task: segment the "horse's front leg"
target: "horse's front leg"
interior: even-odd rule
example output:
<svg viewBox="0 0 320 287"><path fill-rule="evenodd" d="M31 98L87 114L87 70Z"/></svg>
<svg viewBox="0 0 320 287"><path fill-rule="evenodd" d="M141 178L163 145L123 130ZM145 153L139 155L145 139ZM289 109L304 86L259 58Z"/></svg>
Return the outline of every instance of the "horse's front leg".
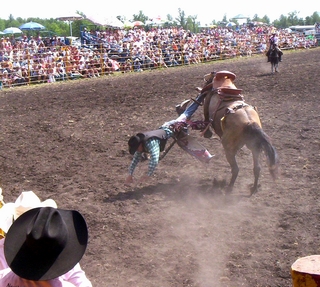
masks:
<svg viewBox="0 0 320 287"><path fill-rule="evenodd" d="M226 193L231 193L233 189L235 181L236 181L239 172L239 168L238 165L236 161L236 153L234 152L227 152L226 150L226 157L229 164L231 168L231 173L232 173L230 181L228 186L226 190Z"/></svg>

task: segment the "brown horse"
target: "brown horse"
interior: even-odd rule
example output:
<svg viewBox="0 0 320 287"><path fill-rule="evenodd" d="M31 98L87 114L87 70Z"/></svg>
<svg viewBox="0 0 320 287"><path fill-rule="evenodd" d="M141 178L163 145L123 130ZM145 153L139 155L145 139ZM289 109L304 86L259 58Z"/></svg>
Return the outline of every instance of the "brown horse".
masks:
<svg viewBox="0 0 320 287"><path fill-rule="evenodd" d="M276 150L273 146L269 137L262 129L261 122L258 114L256 108L246 103L241 94L241 90L237 89L233 82L237 76L229 71L219 71L221 72L211 73L205 76L205 81L211 83L202 89L202 93L207 93L204 103L204 112L205 120L210 123L204 132L208 132L209 126L213 128L215 132L220 138L225 152L226 158L231 168L232 175L226 192L230 193L232 190L239 172L239 168L236 159L236 154L244 145L252 152L253 160L253 167L254 181L251 190L251 195L258 191L258 182L261 168L259 161L259 157L262 151L265 153L270 173L274 181L277 177L278 163L278 158Z"/></svg>

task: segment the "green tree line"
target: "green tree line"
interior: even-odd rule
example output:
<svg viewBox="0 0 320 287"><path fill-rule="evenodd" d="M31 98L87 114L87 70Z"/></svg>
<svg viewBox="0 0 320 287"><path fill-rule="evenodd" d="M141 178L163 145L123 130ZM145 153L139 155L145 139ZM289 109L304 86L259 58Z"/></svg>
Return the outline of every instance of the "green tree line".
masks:
<svg viewBox="0 0 320 287"><path fill-rule="evenodd" d="M39 33L43 36L51 36L55 35L60 36L70 36L70 23L66 21L62 21L52 18L48 19L34 18L30 18L24 19L20 17L14 18L11 14L8 19L0 19L0 32L9 27L18 27L25 23L32 21L39 23L46 27L46 30L36 31L25 31L23 32L29 35L35 35ZM252 19L248 18L246 22L253 22L255 21L260 22L280 28L287 28L293 25L312 25L320 22L320 16L318 12L315 12L311 15L304 18L299 18L299 12L294 11L284 15L280 15L279 19L271 22L268 16L266 15L261 18L256 14ZM171 26L182 27L185 29L195 33L201 31L204 27L201 26L197 15L191 15L187 16L183 10L179 8L177 17L174 17L168 13L166 21L161 26L167 27ZM100 29L85 18L85 14L78 11L78 14L82 15L85 19L74 21L72 23L72 35L75 36L80 37L80 31L82 27L92 27L95 29ZM134 21L141 21L145 23L149 20L152 20L140 10L137 14L133 14L132 19ZM238 24L236 19L227 19L226 15L224 15L221 20L217 21L213 19L209 25L217 25L224 26L227 22L232 21ZM123 22L127 19L120 15L116 17ZM145 25L145 29L150 29L151 27Z"/></svg>

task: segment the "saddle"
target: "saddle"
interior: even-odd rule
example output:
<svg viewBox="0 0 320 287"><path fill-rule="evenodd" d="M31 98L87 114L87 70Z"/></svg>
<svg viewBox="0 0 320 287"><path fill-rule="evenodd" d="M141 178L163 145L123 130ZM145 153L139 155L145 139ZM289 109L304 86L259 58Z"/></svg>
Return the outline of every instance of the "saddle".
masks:
<svg viewBox="0 0 320 287"><path fill-rule="evenodd" d="M218 89L218 94L219 94L221 98L225 99L234 100L232 99L237 100L240 98L243 99L243 98L241 95L242 89L238 89L234 86L223 86L219 88Z"/></svg>

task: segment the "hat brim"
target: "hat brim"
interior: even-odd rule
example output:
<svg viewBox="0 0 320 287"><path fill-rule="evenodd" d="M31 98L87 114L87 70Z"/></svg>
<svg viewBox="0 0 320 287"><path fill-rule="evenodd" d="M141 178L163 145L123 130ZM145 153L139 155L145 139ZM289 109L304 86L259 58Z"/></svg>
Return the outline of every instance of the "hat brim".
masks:
<svg viewBox="0 0 320 287"><path fill-rule="evenodd" d="M129 153L132 155L134 155L135 151L136 153L137 148L131 147L129 147Z"/></svg>
<svg viewBox="0 0 320 287"><path fill-rule="evenodd" d="M67 227L68 235L66 245L59 255L53 261L48 262L47 254L44 252L40 252L36 254L31 253L25 242L28 231L29 225L40 210L40 208L34 208L21 215L11 226L6 236L4 244L4 251L6 260L9 266L15 274L23 278L36 281L43 280L50 280L66 273L74 267L81 259L87 247L88 235L87 225L83 217L78 211L57 209L65 222ZM47 250L50 250L49 245Z"/></svg>

